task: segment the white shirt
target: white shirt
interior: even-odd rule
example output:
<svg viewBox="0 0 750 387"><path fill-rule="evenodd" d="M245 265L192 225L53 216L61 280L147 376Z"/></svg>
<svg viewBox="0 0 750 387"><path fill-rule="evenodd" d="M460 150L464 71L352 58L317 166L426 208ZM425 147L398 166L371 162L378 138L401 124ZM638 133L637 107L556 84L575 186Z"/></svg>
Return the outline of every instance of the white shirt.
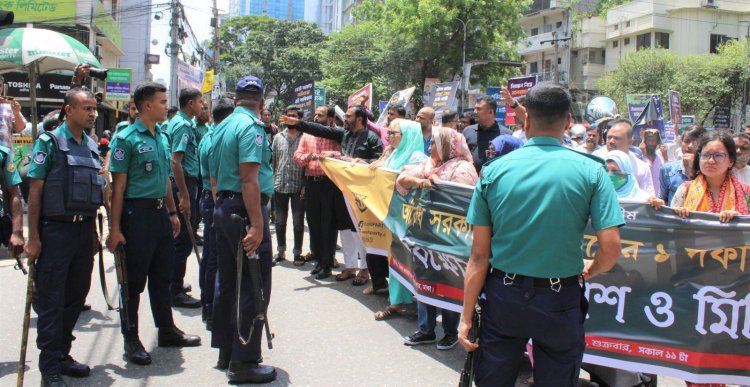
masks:
<svg viewBox="0 0 750 387"><path fill-rule="evenodd" d="M578 151L590 154L593 154L598 150L602 148L602 146L598 145L592 150L590 152L589 150L586 146L586 144L585 143L575 148Z"/></svg>
<svg viewBox="0 0 750 387"><path fill-rule="evenodd" d="M747 166L740 170L739 170L735 168L733 171L734 175L742 182L750 185L750 167Z"/></svg>
<svg viewBox="0 0 750 387"><path fill-rule="evenodd" d="M650 195L655 195L654 183L650 169L649 163L640 160L632 151L627 151L628 155L630 159L632 168L633 175L638 183L639 187L645 191ZM605 147L603 147L593 152L593 155L597 156L606 160L606 154L610 151Z"/></svg>

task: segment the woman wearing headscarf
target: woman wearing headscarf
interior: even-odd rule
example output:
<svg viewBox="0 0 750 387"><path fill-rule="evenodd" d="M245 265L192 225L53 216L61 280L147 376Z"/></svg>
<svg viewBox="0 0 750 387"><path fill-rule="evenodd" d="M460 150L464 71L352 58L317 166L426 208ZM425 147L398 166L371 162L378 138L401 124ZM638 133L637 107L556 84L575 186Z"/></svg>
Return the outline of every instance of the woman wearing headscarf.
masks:
<svg viewBox="0 0 750 387"><path fill-rule="evenodd" d="M521 148L524 144L523 141L517 138L512 135L499 135L491 141L489 146L487 150L487 160L494 159L494 158L503 156L508 153L514 150Z"/></svg>
<svg viewBox="0 0 750 387"><path fill-rule="evenodd" d="M627 154L618 150L609 151L605 156L606 167L619 199L629 199L643 201L648 201L650 195L638 186L638 183L632 173L632 165Z"/></svg>

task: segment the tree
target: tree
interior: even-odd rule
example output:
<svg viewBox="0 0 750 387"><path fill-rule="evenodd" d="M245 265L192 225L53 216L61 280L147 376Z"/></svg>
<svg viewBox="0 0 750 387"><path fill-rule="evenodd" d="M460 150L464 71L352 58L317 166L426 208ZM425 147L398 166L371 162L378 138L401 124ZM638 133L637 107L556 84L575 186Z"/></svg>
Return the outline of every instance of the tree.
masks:
<svg viewBox="0 0 750 387"><path fill-rule="evenodd" d="M311 80L318 80L322 78L320 66L320 46L327 38L315 24L299 21L286 21L263 16L243 16L230 19L221 26L221 58L228 85L233 85L240 77L250 74L255 75L263 80L267 94L272 91L287 103L291 100L291 87L298 83Z"/></svg>

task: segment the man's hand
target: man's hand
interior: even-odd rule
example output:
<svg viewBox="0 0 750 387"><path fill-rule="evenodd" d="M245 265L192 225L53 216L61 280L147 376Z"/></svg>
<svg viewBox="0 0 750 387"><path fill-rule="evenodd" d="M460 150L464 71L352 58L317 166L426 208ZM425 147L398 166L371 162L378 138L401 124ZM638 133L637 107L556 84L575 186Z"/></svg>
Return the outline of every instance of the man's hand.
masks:
<svg viewBox="0 0 750 387"><path fill-rule="evenodd" d="M324 151L317 157L320 158L324 158L329 157L334 158L339 156L339 152L335 151ZM342 159L346 160L347 159L342 157Z"/></svg>
<svg viewBox="0 0 750 387"><path fill-rule="evenodd" d="M369 96L367 93L363 93L354 100L355 104L358 104L363 106L366 105L368 100L369 100Z"/></svg>
<svg viewBox="0 0 750 387"><path fill-rule="evenodd" d="M678 216L683 218L687 218L690 214L690 210L688 208L684 207L675 207L673 209Z"/></svg>
<svg viewBox="0 0 750 387"><path fill-rule="evenodd" d="M172 226L173 238L175 238L179 235L180 231L180 222L179 218L176 214L170 216L170 221ZM190 219L186 215L185 219Z"/></svg>
<svg viewBox="0 0 750 387"><path fill-rule="evenodd" d="M191 202L188 193L181 193L177 196L179 196L179 209L185 219L190 219L191 207Z"/></svg>
<svg viewBox="0 0 750 387"><path fill-rule="evenodd" d="M21 110L21 106L19 102L18 101L14 99L11 104L12 105L12 109L14 114L20 114Z"/></svg>
<svg viewBox="0 0 750 387"><path fill-rule="evenodd" d="M9 252L12 257L16 257L21 254L24 250L25 241L21 232L13 232L10 238L8 248Z"/></svg>
<svg viewBox="0 0 750 387"><path fill-rule="evenodd" d="M41 242L39 238L34 238L30 237L24 248L25 251L28 257L28 261L27 265L32 265L41 252Z"/></svg>
<svg viewBox="0 0 750 387"><path fill-rule="evenodd" d="M305 188L304 185L301 189L300 194L300 200L304 200L305 194Z"/></svg>
<svg viewBox="0 0 750 387"><path fill-rule="evenodd" d="M300 119L295 117L283 115L279 117L280 122L285 125L290 126L296 126L300 123Z"/></svg>
<svg viewBox="0 0 750 387"><path fill-rule="evenodd" d="M245 237L242 242L246 254L251 255L259 246L262 241L263 235L263 228L256 226L252 226Z"/></svg>
<svg viewBox="0 0 750 387"><path fill-rule="evenodd" d="M474 342L469 341L468 337L470 330L472 327L472 323L471 319L465 320L462 318L459 325L458 332L458 339L461 344L467 352L471 352L475 350L479 347L479 341L478 339Z"/></svg>
<svg viewBox="0 0 750 387"><path fill-rule="evenodd" d="M106 244L109 251L114 253L119 245L125 245L126 241L123 234L119 231L110 231L106 241Z"/></svg>
<svg viewBox="0 0 750 387"><path fill-rule="evenodd" d="M514 100L509 91L507 87L503 86L501 88L501 97L503 100L503 102L509 105L514 105L516 101Z"/></svg>
<svg viewBox="0 0 750 387"><path fill-rule="evenodd" d="M73 81L78 84L82 84L85 79L85 78L89 77L89 75L91 67L90 65L81 63L77 65L74 71Z"/></svg>

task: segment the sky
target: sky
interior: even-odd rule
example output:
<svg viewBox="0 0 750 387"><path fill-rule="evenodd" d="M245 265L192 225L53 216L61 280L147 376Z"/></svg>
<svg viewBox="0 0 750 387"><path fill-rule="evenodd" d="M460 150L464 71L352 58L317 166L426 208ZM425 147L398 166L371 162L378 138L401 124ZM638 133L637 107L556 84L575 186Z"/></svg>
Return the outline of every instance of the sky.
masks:
<svg viewBox="0 0 750 387"><path fill-rule="evenodd" d="M169 78L170 62L169 58L164 54L165 44L170 41L169 30L169 12L164 12L164 16L159 20L152 20L151 36L151 40L159 40L157 45L151 45L150 53L161 55L160 64L152 66L152 72L154 80L162 79L168 83ZM199 42L210 39L212 29L210 25L210 20L212 16L212 0L181 0L186 13L186 17ZM225 13L228 8L228 0L218 0L217 2L220 13ZM187 52L191 52L193 49L191 44L187 44L182 48ZM166 2L166 0L153 0L153 3L159 3ZM186 47L191 50L187 51Z"/></svg>

